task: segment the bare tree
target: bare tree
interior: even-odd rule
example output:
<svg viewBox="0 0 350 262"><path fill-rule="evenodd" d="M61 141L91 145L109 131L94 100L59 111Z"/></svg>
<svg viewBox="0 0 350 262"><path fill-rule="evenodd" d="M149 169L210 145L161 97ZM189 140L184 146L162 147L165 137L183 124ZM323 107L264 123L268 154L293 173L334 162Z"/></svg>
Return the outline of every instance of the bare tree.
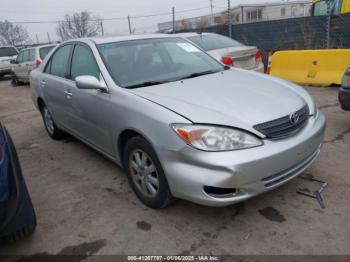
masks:
<svg viewBox="0 0 350 262"><path fill-rule="evenodd" d="M76 38L95 36L99 34L102 30L102 21L99 17L93 16L88 11L81 11L83 12L71 14L73 15L66 14L63 21L60 21L56 30L59 37L64 41L69 39Z"/></svg>
<svg viewBox="0 0 350 262"><path fill-rule="evenodd" d="M27 30L22 26L18 25L14 25L14 24L6 20L4 22L0 21L0 44L3 45L20 45L26 42L29 42L30 40Z"/></svg>

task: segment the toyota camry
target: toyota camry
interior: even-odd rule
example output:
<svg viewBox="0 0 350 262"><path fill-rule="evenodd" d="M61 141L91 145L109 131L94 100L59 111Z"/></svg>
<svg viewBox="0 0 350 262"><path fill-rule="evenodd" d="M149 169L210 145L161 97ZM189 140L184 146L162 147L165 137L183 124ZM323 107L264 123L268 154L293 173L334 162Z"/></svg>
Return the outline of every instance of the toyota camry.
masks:
<svg viewBox="0 0 350 262"><path fill-rule="evenodd" d="M67 41L58 46L45 59L40 67L31 73L31 84L33 88L33 102L41 113L47 133L54 139L60 139L66 132L71 134L124 168L134 191L139 199L146 205L155 208L166 207L175 197L210 206L224 206L239 202L280 186L301 174L318 157L327 121L308 93L301 87L286 81L243 69L226 67L187 40L176 36L157 34L102 38L90 38Z"/></svg>

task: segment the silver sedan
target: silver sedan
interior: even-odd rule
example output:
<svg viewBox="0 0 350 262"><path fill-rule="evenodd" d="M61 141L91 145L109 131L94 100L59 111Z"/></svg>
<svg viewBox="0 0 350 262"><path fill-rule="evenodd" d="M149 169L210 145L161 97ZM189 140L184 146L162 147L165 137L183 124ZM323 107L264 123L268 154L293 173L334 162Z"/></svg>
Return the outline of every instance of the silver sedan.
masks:
<svg viewBox="0 0 350 262"><path fill-rule="evenodd" d="M132 188L143 203L154 208L166 207L175 197L210 206L223 206L239 202L282 185L301 174L318 156L326 125L325 117L317 108L309 94L301 87L288 82L252 71L226 67L186 40L175 36L157 35L141 35L111 38L93 38L68 41L57 47L44 61L42 65L31 73L31 84L33 88L33 101L42 114L47 133L54 139L60 139L65 132L71 134L123 167L127 174Z"/></svg>

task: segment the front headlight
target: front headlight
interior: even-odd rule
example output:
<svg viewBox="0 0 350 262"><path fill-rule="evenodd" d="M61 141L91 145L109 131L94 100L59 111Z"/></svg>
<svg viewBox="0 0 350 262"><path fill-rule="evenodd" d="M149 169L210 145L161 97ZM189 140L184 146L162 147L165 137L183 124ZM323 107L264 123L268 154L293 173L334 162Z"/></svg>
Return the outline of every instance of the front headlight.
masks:
<svg viewBox="0 0 350 262"><path fill-rule="evenodd" d="M244 131L232 128L204 125L176 124L172 124L171 126L176 133L186 142L196 148L201 150L208 151L227 151L250 148L260 146L264 143L260 139Z"/></svg>

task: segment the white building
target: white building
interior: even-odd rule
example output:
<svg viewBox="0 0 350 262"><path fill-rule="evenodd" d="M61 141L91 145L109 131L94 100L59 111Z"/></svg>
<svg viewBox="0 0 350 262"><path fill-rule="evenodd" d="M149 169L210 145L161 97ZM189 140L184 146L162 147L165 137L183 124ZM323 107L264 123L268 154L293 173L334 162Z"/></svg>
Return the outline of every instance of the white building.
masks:
<svg viewBox="0 0 350 262"><path fill-rule="evenodd" d="M238 24L273 20L293 18L298 17L309 16L312 3L311 0L298 0L294 1L278 2L273 3L257 4L241 5L233 7L230 11L231 21L234 24ZM174 21L176 30L187 29L198 29L207 27L213 25L228 24L228 16L227 11L214 14L214 19L209 15L179 20ZM172 30L172 21L158 24L158 30L162 32L169 30Z"/></svg>

